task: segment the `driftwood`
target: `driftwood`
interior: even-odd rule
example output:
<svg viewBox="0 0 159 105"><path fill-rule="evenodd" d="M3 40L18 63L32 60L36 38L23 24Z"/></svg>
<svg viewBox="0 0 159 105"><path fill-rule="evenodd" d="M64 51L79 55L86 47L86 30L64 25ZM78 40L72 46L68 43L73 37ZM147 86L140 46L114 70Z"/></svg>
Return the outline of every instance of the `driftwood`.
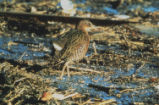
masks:
<svg viewBox="0 0 159 105"><path fill-rule="evenodd" d="M90 20L93 24L98 25L104 26L111 25L118 25L122 24L135 23L139 23L137 22L133 22L126 20L114 20L106 19L108 18L103 19L84 17L79 17L63 16L48 15L46 14L37 14L27 13L11 12L0 12L0 16L6 17L6 18L10 17L27 19L30 18L37 18L41 21L53 21L67 23L73 24L77 24L80 20L84 20L85 19Z"/></svg>

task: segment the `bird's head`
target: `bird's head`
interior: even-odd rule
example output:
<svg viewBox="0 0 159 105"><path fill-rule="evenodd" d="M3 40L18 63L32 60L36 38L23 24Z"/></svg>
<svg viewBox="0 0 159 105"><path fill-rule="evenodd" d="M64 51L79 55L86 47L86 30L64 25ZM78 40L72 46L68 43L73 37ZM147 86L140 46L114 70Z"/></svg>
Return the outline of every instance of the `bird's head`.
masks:
<svg viewBox="0 0 159 105"><path fill-rule="evenodd" d="M77 29L82 31L87 34L89 33L87 32L96 31L102 30L100 28L92 24L90 21L86 20L81 20L78 25L77 28Z"/></svg>

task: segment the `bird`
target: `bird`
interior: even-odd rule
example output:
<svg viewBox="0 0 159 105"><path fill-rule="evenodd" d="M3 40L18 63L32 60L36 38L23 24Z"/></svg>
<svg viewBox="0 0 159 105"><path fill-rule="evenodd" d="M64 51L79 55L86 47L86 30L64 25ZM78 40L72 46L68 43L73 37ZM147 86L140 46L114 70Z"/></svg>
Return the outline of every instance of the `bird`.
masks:
<svg viewBox="0 0 159 105"><path fill-rule="evenodd" d="M69 68L69 64L73 63L74 62L82 60L85 56L87 52L90 42L90 37L88 32L93 31L99 31L97 30L101 28L99 28L94 25L88 20L81 20L77 26L77 28L76 29L72 29L69 31L64 35L60 37L55 41L52 44L56 52L55 53L53 57L53 59L57 62L64 62L64 67L63 65L62 72L60 78L61 79L62 79L64 74L65 70L67 70L68 76L69 77L70 77Z"/></svg>

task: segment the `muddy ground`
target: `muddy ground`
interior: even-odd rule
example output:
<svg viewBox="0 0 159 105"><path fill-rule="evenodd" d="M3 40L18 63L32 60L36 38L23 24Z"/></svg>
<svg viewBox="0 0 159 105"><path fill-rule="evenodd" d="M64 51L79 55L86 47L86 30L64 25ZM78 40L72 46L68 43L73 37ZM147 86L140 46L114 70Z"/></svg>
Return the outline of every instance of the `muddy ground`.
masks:
<svg viewBox="0 0 159 105"><path fill-rule="evenodd" d="M155 0L106 0L83 0L73 1L74 8L70 10L66 13L64 8L60 5L60 0L55 1L47 0L44 1L40 0L33 0L29 1L25 0L19 0L5 1L6 0L0 2L0 68L0 105L129 105L159 105L159 12L157 6L158 2ZM79 62L70 65L71 71L71 77L68 77L66 73L62 80L59 79L62 65L56 67L52 64L54 52L52 45L52 43L56 38L70 30L71 28L75 28L79 20L86 18L96 25L100 26L103 30L103 31L96 33L90 33L91 37L91 40L89 48L85 58Z"/></svg>

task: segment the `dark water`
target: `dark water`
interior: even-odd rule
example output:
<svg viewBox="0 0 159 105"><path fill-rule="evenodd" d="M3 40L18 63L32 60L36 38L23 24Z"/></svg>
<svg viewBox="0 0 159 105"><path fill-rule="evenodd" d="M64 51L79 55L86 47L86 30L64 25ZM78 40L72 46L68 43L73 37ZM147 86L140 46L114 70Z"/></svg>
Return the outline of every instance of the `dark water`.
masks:
<svg viewBox="0 0 159 105"><path fill-rule="evenodd" d="M138 68L135 64L133 67L126 71L124 70L125 69L112 67L112 72L115 72L107 77L101 74L90 75L72 75L70 79L66 76L64 76L63 80L59 80L57 76L48 77L53 79L53 81L52 85L57 87L60 89L65 90L71 88L75 89L75 91L82 93L89 93L93 101L95 97L96 97L100 98L104 100L111 99L115 99L118 105L126 105L131 104L134 102L136 102L159 103L159 100L156 99L157 95L157 90L154 89L154 87L149 87L148 83L130 81L125 83L115 82L114 81L124 77L130 77L134 74L139 78L143 78L148 79L152 77L159 77L159 72L158 67L152 64L145 64L139 71ZM51 54L51 49L50 51L51 46L49 43L49 39L37 37L38 38L27 38L19 36L14 36L10 37L3 35L4 36L0 36L0 58L16 60L31 60L43 58L46 54ZM118 9L115 9L110 6L109 6L105 4L98 8L94 8L94 7L90 5L85 7L86 8L79 7L76 9L80 11L93 12L93 13L99 9L102 10L99 12L110 14L127 14L124 10L122 11ZM130 11L139 8L145 12L150 12L159 11L159 1L157 0L153 0L152 4L150 5L145 5L141 3L137 4L134 4L126 6L126 9ZM120 46L111 46L111 47L115 52L116 53L123 54L123 55L128 53L123 51L118 47ZM109 47L104 45L98 44L96 46L98 51L106 51ZM106 72L110 72L107 67L89 65L95 70L100 68L101 69ZM136 89L135 91L131 91L122 93L120 97L115 96L120 93L121 89ZM109 87L114 87L112 94L110 95L107 91ZM34 51L30 49L39 49L42 47L49 49L46 51L40 50ZM77 1L79 0L77 0L76 3L86 3L86 1L84 0ZM17 44L15 44L8 46L9 42L14 42ZM88 52L86 56L90 56L93 52ZM102 89L97 89L92 86L102 87ZM35 46L31 46L25 43L32 43ZM139 54L140 56L140 52L136 51L134 54L138 55ZM159 59L153 59L156 63ZM143 87L147 87L148 88L138 89L136 88L141 88ZM16 43L16 42L24 42L24 43ZM158 29L156 33L159 33Z"/></svg>

